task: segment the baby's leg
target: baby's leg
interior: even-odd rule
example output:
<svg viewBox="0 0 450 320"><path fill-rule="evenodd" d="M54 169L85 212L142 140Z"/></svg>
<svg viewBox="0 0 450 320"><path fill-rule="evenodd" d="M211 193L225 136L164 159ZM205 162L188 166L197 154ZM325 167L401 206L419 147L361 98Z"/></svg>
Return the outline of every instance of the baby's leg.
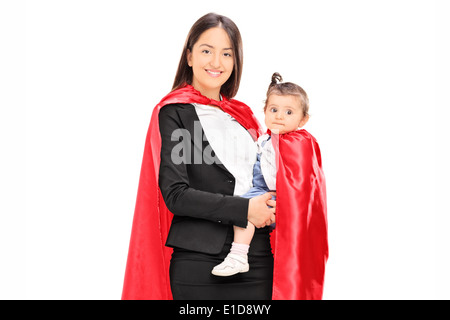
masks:
<svg viewBox="0 0 450 320"><path fill-rule="evenodd" d="M249 245L250 245L251 242L255 231L255 227L252 223L248 222L247 227L248 228L243 228L235 226L233 227L234 229L234 243Z"/></svg>
<svg viewBox="0 0 450 320"><path fill-rule="evenodd" d="M223 262L212 269L212 274L219 276L230 276L239 273L246 272L249 270L248 257L249 246L252 240L255 231L255 227L252 223L248 222L247 228L242 228L234 226L234 239L229 253Z"/></svg>

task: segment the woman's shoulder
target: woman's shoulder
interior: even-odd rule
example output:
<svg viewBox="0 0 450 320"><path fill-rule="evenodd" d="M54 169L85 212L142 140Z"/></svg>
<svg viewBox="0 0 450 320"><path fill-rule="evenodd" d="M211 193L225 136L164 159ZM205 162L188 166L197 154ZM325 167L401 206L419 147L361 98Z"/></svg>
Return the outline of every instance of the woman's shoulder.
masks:
<svg viewBox="0 0 450 320"><path fill-rule="evenodd" d="M162 114L173 114L177 113L181 110L194 110L194 106L192 104L188 103L170 103L172 104L167 104L160 106L156 106L160 108L159 112L160 116Z"/></svg>

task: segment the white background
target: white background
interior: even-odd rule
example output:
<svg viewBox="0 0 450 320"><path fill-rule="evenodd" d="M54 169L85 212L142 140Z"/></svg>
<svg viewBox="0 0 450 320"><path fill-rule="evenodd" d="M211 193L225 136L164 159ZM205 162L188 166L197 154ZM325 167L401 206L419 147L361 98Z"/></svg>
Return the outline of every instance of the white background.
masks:
<svg viewBox="0 0 450 320"><path fill-rule="evenodd" d="M309 93L312 117L306 127L320 142L327 181L330 257L327 266L324 299L449 299L448 218L448 140L444 133L447 122L443 111L450 106L444 103L448 89L448 37L444 24L450 13L446 1L297 1L79 1L2 1L0 6L1 148L0 299L120 299L145 136L153 106L170 90L185 38L191 25L204 13L215 12L229 17L239 26L244 42L244 68L240 91L236 98L250 105L261 120L263 102L272 72L279 71L286 81L299 83Z"/></svg>

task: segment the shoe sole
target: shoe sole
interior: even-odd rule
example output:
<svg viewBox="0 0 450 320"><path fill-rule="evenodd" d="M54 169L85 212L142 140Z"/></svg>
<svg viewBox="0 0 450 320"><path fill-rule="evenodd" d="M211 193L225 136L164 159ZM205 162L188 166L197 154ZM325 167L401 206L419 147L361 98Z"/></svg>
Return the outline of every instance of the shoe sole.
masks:
<svg viewBox="0 0 450 320"><path fill-rule="evenodd" d="M231 276L240 273L244 273L249 271L249 266L247 265L245 269L235 272L224 272L212 270L212 272L211 273L216 276Z"/></svg>

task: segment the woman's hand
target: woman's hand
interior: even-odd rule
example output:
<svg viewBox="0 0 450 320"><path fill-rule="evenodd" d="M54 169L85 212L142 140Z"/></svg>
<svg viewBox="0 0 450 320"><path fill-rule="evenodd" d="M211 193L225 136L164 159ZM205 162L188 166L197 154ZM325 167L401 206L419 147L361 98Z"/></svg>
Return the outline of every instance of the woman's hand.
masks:
<svg viewBox="0 0 450 320"><path fill-rule="evenodd" d="M275 201L270 200L272 195L269 193L265 193L265 194L251 198L249 202L248 215L248 221L252 223L255 227L260 228L267 226L275 222ZM268 208L268 200L270 204L273 208Z"/></svg>
<svg viewBox="0 0 450 320"><path fill-rule="evenodd" d="M272 200L270 199L269 200L268 199L266 203L269 207L270 206L274 208L276 208L276 200ZM269 192L271 195L276 197L276 192Z"/></svg>

